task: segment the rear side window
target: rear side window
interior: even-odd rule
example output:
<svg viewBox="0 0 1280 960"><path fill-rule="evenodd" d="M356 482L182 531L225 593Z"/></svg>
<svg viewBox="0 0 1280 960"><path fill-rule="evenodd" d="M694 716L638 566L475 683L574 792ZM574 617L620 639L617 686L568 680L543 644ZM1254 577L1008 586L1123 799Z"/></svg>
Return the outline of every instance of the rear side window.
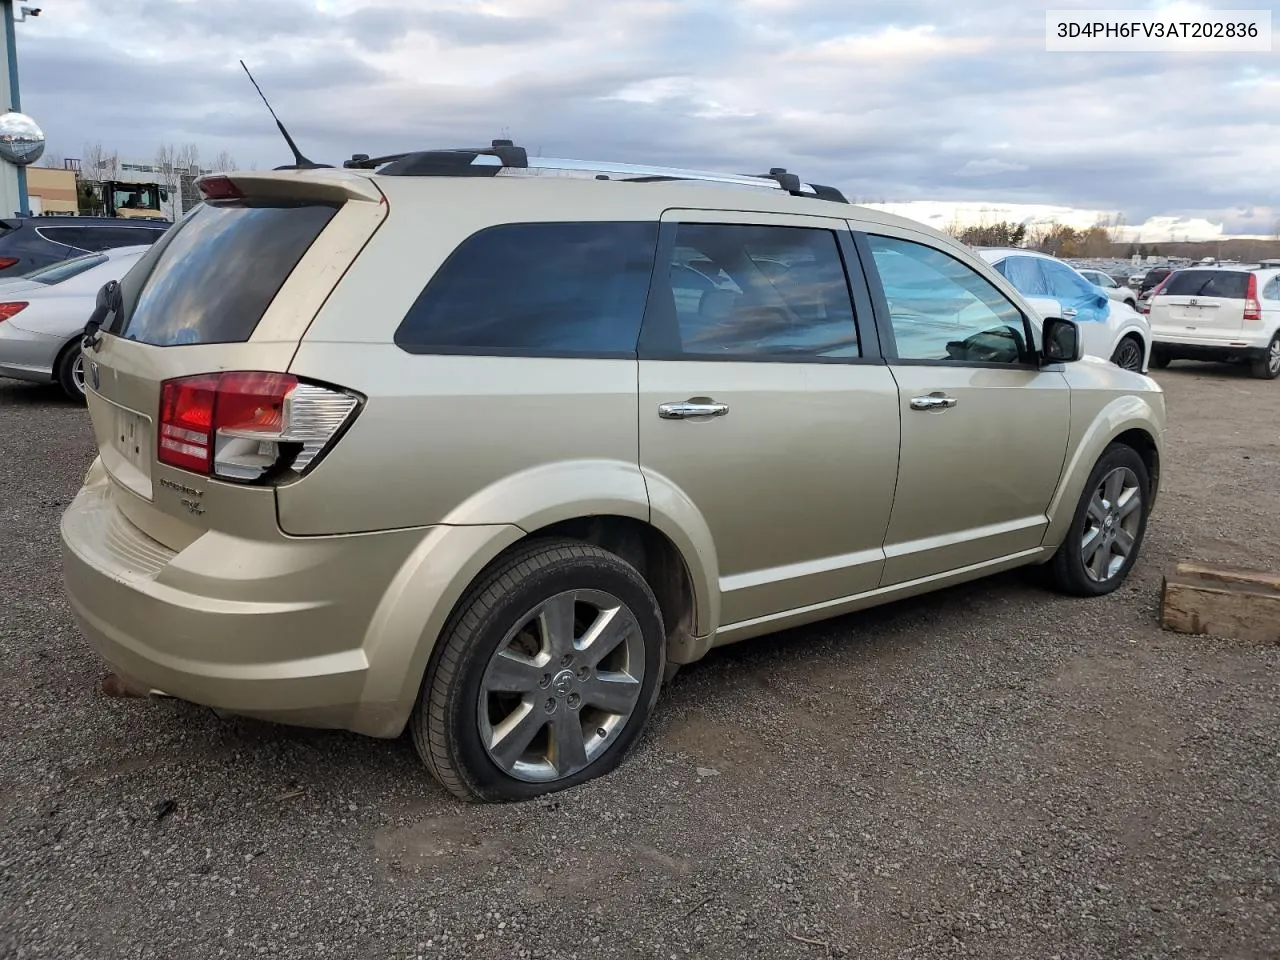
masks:
<svg viewBox="0 0 1280 960"><path fill-rule="evenodd" d="M1280 274L1270 280L1265 286L1262 293L1262 298L1269 300L1280 300Z"/></svg>
<svg viewBox="0 0 1280 960"><path fill-rule="evenodd" d="M247 204L217 205L205 203L180 222L164 240L141 259L121 286L126 312L120 336L158 346L242 342L248 340L270 304L294 268L337 211L337 205L307 204Z"/></svg>
<svg viewBox="0 0 1280 960"><path fill-rule="evenodd" d="M35 231L43 238L58 244L84 251L88 251L96 249L88 246L89 242L84 229L79 227L40 227Z"/></svg>
<svg viewBox="0 0 1280 960"><path fill-rule="evenodd" d="M1170 278L1162 291L1163 295L1208 297L1243 300L1247 295L1249 274L1243 271L1186 270L1177 272Z"/></svg>
<svg viewBox="0 0 1280 960"><path fill-rule="evenodd" d="M165 228L127 227L87 227L83 229L84 246L89 250L99 251L128 246L153 244L163 233Z"/></svg>
<svg viewBox="0 0 1280 960"><path fill-rule="evenodd" d="M539 355L634 358L656 251L658 228L655 222L553 222L506 224L485 229L464 240L429 281L401 323L394 338L398 346L411 353L456 353L486 355Z"/></svg>

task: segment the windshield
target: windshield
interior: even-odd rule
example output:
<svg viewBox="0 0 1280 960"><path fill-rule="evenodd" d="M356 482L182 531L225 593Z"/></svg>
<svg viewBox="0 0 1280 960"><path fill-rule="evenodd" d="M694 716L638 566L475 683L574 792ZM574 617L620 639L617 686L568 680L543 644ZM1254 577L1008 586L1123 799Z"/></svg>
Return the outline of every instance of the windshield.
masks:
<svg viewBox="0 0 1280 960"><path fill-rule="evenodd" d="M338 207L325 204L203 204L169 230L122 282L123 322L113 324L124 338L160 346L241 342L249 339L273 299L304 254L334 216Z"/></svg>
<svg viewBox="0 0 1280 960"><path fill-rule="evenodd" d="M1178 271L1171 277L1161 292L1163 295L1184 296L1198 296L1242 300L1247 297L1249 274L1241 271L1197 270Z"/></svg>
<svg viewBox="0 0 1280 960"><path fill-rule="evenodd" d="M113 191L113 204L116 209L129 209L158 211L160 207L159 186L154 184L122 184L115 184Z"/></svg>
<svg viewBox="0 0 1280 960"><path fill-rule="evenodd" d="M61 261L35 270L25 275L23 279L29 280L48 285L57 284L80 274L107 261L107 256L100 254L91 254Z"/></svg>

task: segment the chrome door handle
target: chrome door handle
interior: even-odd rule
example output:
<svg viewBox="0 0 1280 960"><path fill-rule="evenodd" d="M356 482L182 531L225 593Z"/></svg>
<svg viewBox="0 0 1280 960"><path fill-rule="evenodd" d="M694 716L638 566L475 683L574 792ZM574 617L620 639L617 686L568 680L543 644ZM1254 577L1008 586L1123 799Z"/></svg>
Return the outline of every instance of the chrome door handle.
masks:
<svg viewBox="0 0 1280 960"><path fill-rule="evenodd" d="M1065 319L1070 319L1074 317L1079 313L1075 308L1066 307L1061 310L1061 316Z"/></svg>
<svg viewBox="0 0 1280 960"><path fill-rule="evenodd" d="M716 417L726 415L729 409L727 404L712 401L696 400L689 401L664 403L659 406L659 418L673 420L706 417Z"/></svg>
<svg viewBox="0 0 1280 960"><path fill-rule="evenodd" d="M913 398L910 402L911 410L924 411L950 409L955 407L959 401L955 398L937 394Z"/></svg>

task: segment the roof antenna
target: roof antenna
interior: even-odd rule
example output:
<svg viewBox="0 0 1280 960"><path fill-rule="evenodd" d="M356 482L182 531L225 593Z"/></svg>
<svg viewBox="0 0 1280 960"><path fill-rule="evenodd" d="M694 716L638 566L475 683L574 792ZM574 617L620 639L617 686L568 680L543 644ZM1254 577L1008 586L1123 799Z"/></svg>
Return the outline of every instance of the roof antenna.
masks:
<svg viewBox="0 0 1280 960"><path fill-rule="evenodd" d="M240 64L259 94L279 129L293 155L295 164L277 167L276 170L300 169L313 169L332 168L327 164L319 164L305 158L288 132L277 116L243 60L239 60Z"/></svg>

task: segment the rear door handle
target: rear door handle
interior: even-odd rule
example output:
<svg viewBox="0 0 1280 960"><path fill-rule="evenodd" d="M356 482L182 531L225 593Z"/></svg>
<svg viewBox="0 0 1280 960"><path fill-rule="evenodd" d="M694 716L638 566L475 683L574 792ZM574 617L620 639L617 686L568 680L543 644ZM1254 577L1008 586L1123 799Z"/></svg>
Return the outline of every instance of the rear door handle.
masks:
<svg viewBox="0 0 1280 960"><path fill-rule="evenodd" d="M922 411L942 410L954 408L959 401L955 398L939 394L934 394L926 396L913 398L910 402L911 410Z"/></svg>
<svg viewBox="0 0 1280 960"><path fill-rule="evenodd" d="M674 420L724 416L728 413L729 405L699 398L681 402L674 402L664 403L659 406L659 418Z"/></svg>

